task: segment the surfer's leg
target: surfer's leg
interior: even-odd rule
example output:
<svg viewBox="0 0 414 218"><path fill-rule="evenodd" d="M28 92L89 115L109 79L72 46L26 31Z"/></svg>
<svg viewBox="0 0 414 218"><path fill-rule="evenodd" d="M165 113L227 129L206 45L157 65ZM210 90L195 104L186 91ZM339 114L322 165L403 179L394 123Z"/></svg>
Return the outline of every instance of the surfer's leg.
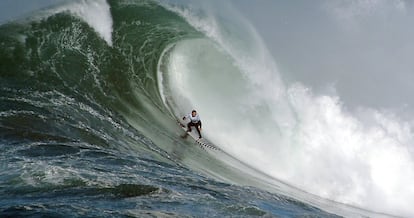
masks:
<svg viewBox="0 0 414 218"><path fill-rule="evenodd" d="M202 138L200 130L201 125L200 121L196 124L195 125L196 129L199 135L199 138Z"/></svg>
<svg viewBox="0 0 414 218"><path fill-rule="evenodd" d="M187 132L191 132L192 121L191 123L190 121L187 125Z"/></svg>

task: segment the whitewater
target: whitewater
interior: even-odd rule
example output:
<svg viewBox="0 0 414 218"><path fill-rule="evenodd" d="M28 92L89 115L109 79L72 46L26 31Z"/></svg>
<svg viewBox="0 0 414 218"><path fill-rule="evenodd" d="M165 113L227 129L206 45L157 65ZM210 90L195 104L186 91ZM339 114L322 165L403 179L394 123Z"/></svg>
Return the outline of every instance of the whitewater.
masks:
<svg viewBox="0 0 414 218"><path fill-rule="evenodd" d="M255 27L229 3L214 2L208 3L157 1L92 1L81 0L66 2L34 13L21 20L0 25L1 106L0 110L1 187L0 213L7 216L142 216L241 216L267 216L286 217L299 216L332 217L414 217L411 206L414 201L414 159L412 123L392 111L369 107L350 110L337 93L317 93L309 86L299 81L288 82ZM204 137L221 150L204 149L190 139L184 140L179 137L183 132L175 121L193 109L197 109L202 117Z"/></svg>

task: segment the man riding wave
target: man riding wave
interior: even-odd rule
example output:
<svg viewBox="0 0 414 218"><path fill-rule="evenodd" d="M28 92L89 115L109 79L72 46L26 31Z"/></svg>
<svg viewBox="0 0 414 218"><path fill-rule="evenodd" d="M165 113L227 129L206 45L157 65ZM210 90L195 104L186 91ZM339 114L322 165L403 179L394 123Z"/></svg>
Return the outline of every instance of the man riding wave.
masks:
<svg viewBox="0 0 414 218"><path fill-rule="evenodd" d="M192 131L191 128L192 126L196 127L196 129L199 135L199 139L203 138L202 137L200 132L202 128L201 129L202 124L199 115L198 115L196 110L193 110L191 113L183 117L183 120L188 119L191 121L187 124L187 132L191 132Z"/></svg>

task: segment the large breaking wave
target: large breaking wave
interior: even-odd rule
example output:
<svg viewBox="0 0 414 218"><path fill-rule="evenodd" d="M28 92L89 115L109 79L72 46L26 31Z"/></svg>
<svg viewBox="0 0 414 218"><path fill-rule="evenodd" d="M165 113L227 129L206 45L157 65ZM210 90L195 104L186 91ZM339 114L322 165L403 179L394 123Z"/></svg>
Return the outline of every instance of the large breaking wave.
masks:
<svg viewBox="0 0 414 218"><path fill-rule="evenodd" d="M22 141L36 143L51 141L64 143L72 141L88 146L113 147L120 150L132 151L167 162L175 162L205 173L215 178L238 184L256 186L284 194L341 215L370 213L369 211L412 217L411 204L414 200L414 166L412 126L395 116L372 109L362 109L359 116L347 111L338 96L318 95L302 84L285 84L273 60L254 28L230 7L214 11L175 6L147 1L77 1L44 12L31 21L3 25L0 32L1 48L0 52L1 88L1 115L2 140L6 144ZM177 154L180 130L175 123L175 119L194 108L199 111L203 119L205 137L226 152ZM211 161L218 159L243 176L236 176ZM224 17L220 10L227 10Z"/></svg>

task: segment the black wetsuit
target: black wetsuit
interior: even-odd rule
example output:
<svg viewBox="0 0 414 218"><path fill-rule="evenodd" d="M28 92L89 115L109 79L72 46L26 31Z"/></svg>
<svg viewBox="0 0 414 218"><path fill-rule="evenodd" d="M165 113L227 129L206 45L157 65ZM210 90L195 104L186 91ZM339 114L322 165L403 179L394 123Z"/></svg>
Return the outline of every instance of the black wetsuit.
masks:
<svg viewBox="0 0 414 218"><path fill-rule="evenodd" d="M188 129L187 132L191 132L192 131L191 128L192 126L196 126L195 127L199 135L199 138L202 138L201 134L200 129L202 125L201 121L196 122L198 123L189 122L187 125Z"/></svg>

